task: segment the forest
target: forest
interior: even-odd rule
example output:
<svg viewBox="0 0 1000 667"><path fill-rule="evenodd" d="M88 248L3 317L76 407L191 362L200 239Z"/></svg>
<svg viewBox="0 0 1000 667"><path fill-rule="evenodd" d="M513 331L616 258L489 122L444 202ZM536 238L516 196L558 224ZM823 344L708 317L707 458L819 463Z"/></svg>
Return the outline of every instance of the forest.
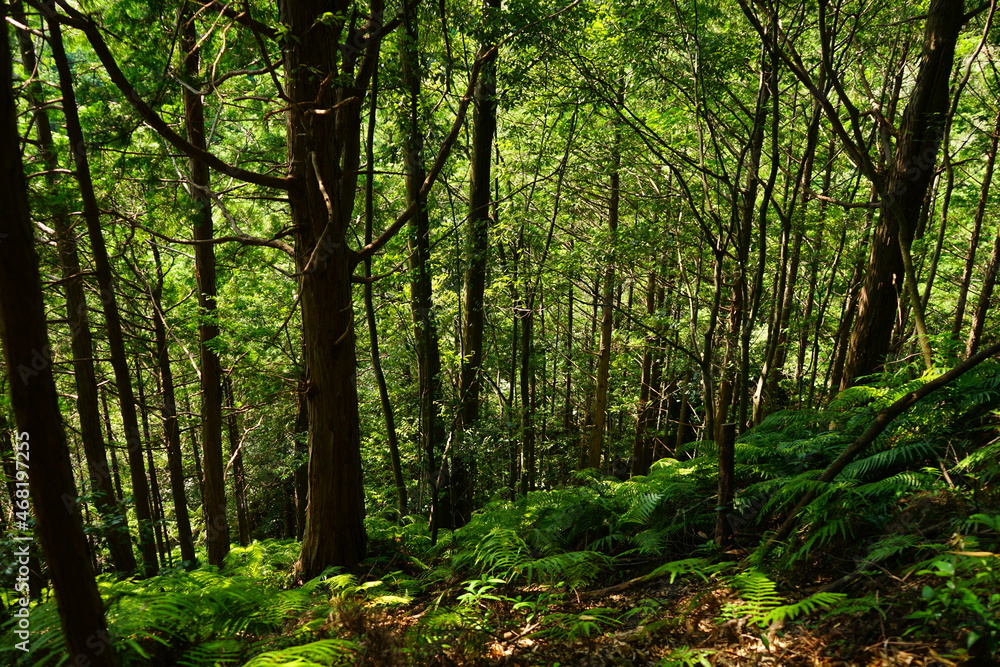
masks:
<svg viewBox="0 0 1000 667"><path fill-rule="evenodd" d="M1000 665L1000 186L993 185L1000 133L1000 18L993 0L13 0L4 3L0 115L0 340L6 365L0 388L0 664L61 666L608 665Z"/></svg>

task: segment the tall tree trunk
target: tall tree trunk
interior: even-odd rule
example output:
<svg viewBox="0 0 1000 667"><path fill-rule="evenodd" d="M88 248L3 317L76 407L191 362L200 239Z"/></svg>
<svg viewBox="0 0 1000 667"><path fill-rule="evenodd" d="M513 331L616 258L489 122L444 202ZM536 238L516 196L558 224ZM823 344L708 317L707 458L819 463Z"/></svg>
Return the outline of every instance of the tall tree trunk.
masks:
<svg viewBox="0 0 1000 667"><path fill-rule="evenodd" d="M227 420L229 442L230 446L230 462L232 473L234 497L236 501L239 541L241 548L250 545L251 533L246 490L246 475L243 460L242 444L239 434L238 416L235 407L235 401L231 378L227 375L223 381L226 403L229 412Z"/></svg>
<svg viewBox="0 0 1000 667"><path fill-rule="evenodd" d="M647 474L653 456L649 435L656 420L656 403L653 399L653 388L658 382L658 378L654 378L656 362L655 357L659 355L657 349L657 336L651 332L646 336L641 365L640 390L632 455L631 472L633 476ZM652 316L657 310L657 271L650 271L647 278L646 299L645 303L647 316Z"/></svg>
<svg viewBox="0 0 1000 667"><path fill-rule="evenodd" d="M304 337L309 436L308 499L300 557L295 568L298 577L309 580L331 565L353 567L365 557L366 548L357 383L352 274L357 259L345 242L352 220L359 166L362 99L377 58L377 39L366 39L363 29L348 27L358 7L346 0L279 0L279 19L288 29L288 47L284 49L285 92L289 100L286 123L290 176L296 184L289 192ZM382 3L374 0L372 26L382 23Z"/></svg>
<svg viewBox="0 0 1000 667"><path fill-rule="evenodd" d="M418 369L419 428L421 447L425 453L431 498L431 531L433 539L438 528L452 528L454 524L452 508L451 475L446 473L447 461L439 457L444 445L445 429L440 417L439 405L442 398L440 350L434 313L430 259L430 222L426 202L419 192L426 176L423 154L424 139L420 128L421 74L418 27L415 9L404 9L404 33L401 45L401 58L403 85L407 96L407 112L404 121L406 202L408 206L416 204L416 211L410 221L408 244L410 276L411 308L414 323Z"/></svg>
<svg viewBox="0 0 1000 667"><path fill-rule="evenodd" d="M397 499L397 511L400 520L408 514L408 504L406 484L403 475L394 412L382 366L372 284L372 260L368 256L364 262L364 275L367 280L363 287L363 295L369 338L369 343L373 372L375 378L386 426L386 437ZM378 74L376 70L372 78L368 124L366 142L366 160L368 167L365 184L365 245L372 243L375 212L374 207L374 142L376 125L378 93Z"/></svg>
<svg viewBox="0 0 1000 667"><path fill-rule="evenodd" d="M0 332L10 385L10 396L19 432L15 449L28 459L28 493L18 500L19 521L27 521L29 502L33 506L38 538L46 559L68 652L95 667L115 666L119 663L108 633L104 612L87 549L87 545L77 504L78 499L54 381L37 257L27 198L27 187L23 171L11 59L5 56L0 65L0 201L5 202L6 214L0 223ZM6 6L0 9L0 20L4 24L0 41L0 53L10 54ZM18 542L14 553L20 555L22 542ZM16 630L19 639L28 642L27 631L22 638ZM18 607L27 613L27 604Z"/></svg>
<svg viewBox="0 0 1000 667"><path fill-rule="evenodd" d="M152 438L150 429L146 398L140 358L136 354L135 361L135 370L136 386L144 439L147 444L145 448L146 465L150 484L150 501L155 537L161 566L167 566L168 556L168 550L166 544L168 540L165 528L165 516L159 486L156 468L153 458Z"/></svg>
<svg viewBox="0 0 1000 667"><path fill-rule="evenodd" d="M991 255L982 279L982 285L976 308L973 314L965 351L967 358L977 353L980 342L985 326L985 321L990 308L1000 265L1000 226L998 228Z"/></svg>
<svg viewBox="0 0 1000 667"><path fill-rule="evenodd" d="M68 138L73 150L75 172L83 202L83 216L86 222L93 255L95 271L104 307L105 320L112 367L114 371L127 447L134 500L139 532L139 547L146 577L154 575L158 568L153 529L149 487L145 472L144 452L139 430L135 399L126 354L120 317L110 263L101 227L100 214L92 181L86 147L77 108L71 70L63 45L59 21L50 19L48 23L52 56L58 71Z"/></svg>
<svg viewBox="0 0 1000 667"><path fill-rule="evenodd" d="M491 172L494 136L496 129L496 52L486 58L475 92L471 146L470 187L465 260L462 336L462 362L459 391L463 427L472 427L479 418L481 385L480 370L482 363L484 323L484 298L488 258L491 196ZM500 0L483 0L487 19L500 8ZM493 45L484 43L480 48L480 57L491 50Z"/></svg>
<svg viewBox="0 0 1000 667"><path fill-rule="evenodd" d="M955 307L955 317L951 335L958 341L964 321L966 303L974 269L977 249L983 221L988 204L1000 136L1000 112L996 117L988 151L986 157L986 163L980 191L980 196L974 217L969 249L959 289L958 301Z"/></svg>
<svg viewBox="0 0 1000 667"><path fill-rule="evenodd" d="M202 405L202 447L205 481L203 504L206 521L208 563L221 568L230 547L230 538L226 512L227 507L224 480L224 461L222 439L222 389L221 362L211 343L220 335L216 314L216 262L212 240L214 235L211 200L209 195L210 177L208 165L201 160L189 159L191 175L188 190L195 204L192 220L194 241L202 241L194 247L198 300L200 310L199 327ZM186 13L182 18L181 32L183 53L182 72L188 83L183 89L187 139L195 148L207 149L203 97L196 91L200 86L200 50L194 15Z"/></svg>
<svg viewBox="0 0 1000 667"><path fill-rule="evenodd" d="M533 299L529 296L526 300L527 307L520 309L518 316L520 324L520 373L519 377L520 397L520 437L521 443L519 461L519 492L522 496L535 489L535 460L536 456L535 401L534 337L534 313L531 303Z"/></svg>
<svg viewBox="0 0 1000 667"><path fill-rule="evenodd" d="M178 537L183 565L187 569L192 569L198 565L193 540L187 501L179 425L175 395L174 381L170 361L165 316L162 304L163 274L159 251L155 244L151 244L156 269L157 279L151 294L151 301L155 311L153 321L156 344L157 362L160 375L162 392L162 413L172 496Z"/></svg>
<svg viewBox="0 0 1000 667"><path fill-rule="evenodd" d="M302 461L296 467L293 474L293 481L295 500L295 535L297 540L302 541L305 528L306 511L308 506L309 471L308 462L308 439L309 435L308 404L306 396L308 373L303 369L300 379L297 393L297 411L293 429L293 450L296 461Z"/></svg>
<svg viewBox="0 0 1000 667"><path fill-rule="evenodd" d="M594 468L600 467L604 441L607 410L612 339L613 306L615 275L614 253L612 249L606 256L601 295L601 332L593 410L594 420L588 452L588 466ZM608 209L609 248L613 248L616 243L619 219L621 153L620 149L621 137L616 127L611 159L609 211Z"/></svg>
<svg viewBox="0 0 1000 667"><path fill-rule="evenodd" d="M73 359L73 375L77 393L76 404L81 437L87 462L91 492L94 504L104 524L104 533L115 570L125 573L134 573L136 566L126 514L116 502L101 424L92 338L82 272L77 250L76 235L67 205L60 203L52 216L66 296L66 305ZM37 80L26 88L26 96L34 111L34 123L40 156L48 173L48 186L54 192L58 185L56 171L59 166L43 96ZM35 70L37 61L31 36L23 31L17 31L24 70L31 72ZM15 19L27 26L21 2L14 2L11 7Z"/></svg>
<svg viewBox="0 0 1000 667"><path fill-rule="evenodd" d="M944 118L949 108L949 84L956 43L963 24L963 0L931 0L925 29L923 53L914 88L904 112L894 158L880 192L881 207L859 300L857 317L851 333L849 350L841 382L841 389L880 369L888 353L898 305L898 287L905 284L918 327L923 328L922 307L911 271L906 271L904 264L918 221L922 204L932 179ZM921 338L925 357L929 352L924 334Z"/></svg>

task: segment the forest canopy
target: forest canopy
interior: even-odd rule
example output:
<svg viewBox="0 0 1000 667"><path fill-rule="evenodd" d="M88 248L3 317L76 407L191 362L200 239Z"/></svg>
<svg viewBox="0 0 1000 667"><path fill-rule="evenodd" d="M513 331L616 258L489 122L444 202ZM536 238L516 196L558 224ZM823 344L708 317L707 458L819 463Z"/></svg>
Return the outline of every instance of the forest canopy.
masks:
<svg viewBox="0 0 1000 667"><path fill-rule="evenodd" d="M1000 80L996 1L796 0L367 0L14 0L4 4L0 266L0 332L7 374L0 382L0 577L4 584L0 654L11 664L578 664L591 652L599 664L752 664L763 653L775 664L904 664L911 659L990 665L1000 649L1000 465L1000 319L995 292L1000 255L995 165L1000 134Z"/></svg>

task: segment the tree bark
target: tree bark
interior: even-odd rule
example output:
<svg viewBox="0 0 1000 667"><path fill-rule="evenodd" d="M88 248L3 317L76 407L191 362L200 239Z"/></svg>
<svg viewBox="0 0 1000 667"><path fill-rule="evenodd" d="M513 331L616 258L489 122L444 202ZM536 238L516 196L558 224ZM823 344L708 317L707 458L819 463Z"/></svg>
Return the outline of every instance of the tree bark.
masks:
<svg viewBox="0 0 1000 667"><path fill-rule="evenodd" d="M202 426L201 431L204 478L205 484L203 501L206 523L208 563L221 568L230 547L229 527L226 515L227 505L224 478L224 460L222 438L222 389L221 362L212 342L220 336L216 308L217 284L214 244L205 242L194 246L198 301L200 311L199 328L202 406L201 410ZM202 95L195 91L200 87L200 49L194 16L186 10L181 19L181 40L183 52L182 73L188 84L183 89L187 140L198 149L207 150ZM214 235L211 199L209 195L210 181L209 168L204 161L192 158L189 162L190 176L189 193L194 201L194 210L191 218L194 241L212 241Z"/></svg>
<svg viewBox="0 0 1000 667"><path fill-rule="evenodd" d="M604 447L605 426L607 419L607 409L613 326L615 273L614 253L612 249L606 256L601 295L601 332L593 410L593 423L588 453L588 467L599 468ZM621 153L620 149L621 137L616 127L612 150L608 218L609 240L609 248L613 248L616 243L619 219Z"/></svg>
<svg viewBox="0 0 1000 667"><path fill-rule="evenodd" d="M411 304L418 371L418 392L420 444L426 458L431 504L430 528L433 540L439 528L452 528L454 524L452 508L454 500L451 490L451 475L445 472L448 462L442 457L446 432L439 413L442 397L440 349L434 311L430 257L430 223L426 200L421 194L421 187L426 177L423 153L424 138L420 127L421 77L419 38L416 10L404 7L404 32L401 44L401 59L403 86L407 96L404 123L406 203L408 207L416 205L416 210L410 221L408 238Z"/></svg>
<svg viewBox="0 0 1000 667"><path fill-rule="evenodd" d="M956 43L964 21L963 0L933 0L929 8L920 67L910 99L904 112L894 158L880 192L880 214L873 240L841 384L845 388L880 369L889 351L892 331L895 323L900 287L910 279L906 278L903 257L912 242L923 201L934 174L935 159L939 148L941 127L949 108L949 85ZM915 318L922 328L922 308L913 283L909 288ZM927 336L922 336L925 357L929 351L924 345Z"/></svg>
<svg viewBox="0 0 1000 667"><path fill-rule="evenodd" d="M307 376L305 390L309 428L308 497L300 557L295 568L297 577L310 580L331 565L353 567L365 557L366 549L358 403L354 317L351 277L357 259L345 242L352 218L359 163L362 96L374 65L370 52L355 47L366 44L362 30L347 26L357 7L346 0L279 0L279 19L288 29L288 46L284 49L285 93L290 101L286 123L290 176L298 185L289 192L299 288ZM381 2L372 2L373 18L381 23ZM366 54L360 64L358 54Z"/></svg>
<svg viewBox="0 0 1000 667"><path fill-rule="evenodd" d="M145 472L144 451L140 435L135 400L124 343L121 318L114 289L113 278L100 220L100 213L93 186L85 142L78 113L70 66L63 45L60 24L51 18L48 22L52 55L58 71L67 133L74 158L75 172L83 202L83 216L86 221L104 313L112 366L118 391L123 426L125 433L139 535L139 545L145 576L153 576L158 570L157 556L153 530L149 487Z"/></svg>
<svg viewBox="0 0 1000 667"><path fill-rule="evenodd" d="M53 375L40 277L22 163L11 59L4 57L0 66L0 199L5 202L6 214L0 222L0 330L10 387L10 396L19 432L15 447L19 460L27 461L27 480L18 474L18 487L26 492L19 499L17 521L27 521L29 502L34 509L37 535L45 557L69 654L84 658L94 667L115 666L119 663L108 633L103 607L94 577L78 507L76 488ZM0 41L0 53L10 53L6 6L0 9L0 21L5 22ZM27 611L27 591L21 591L19 608Z"/></svg>
<svg viewBox="0 0 1000 667"><path fill-rule="evenodd" d="M467 221L462 332L462 362L460 384L461 419L464 427L472 427L479 418L481 385L480 373L483 351L484 317L484 297L488 262L491 195L491 172L494 136L496 129L496 53L491 44L484 43L480 48L480 57L491 52L483 62L483 69L475 90L471 147L469 210ZM500 0L484 0L484 8L487 18L500 7Z"/></svg>
<svg viewBox="0 0 1000 667"><path fill-rule="evenodd" d="M976 353L985 327L985 320L990 309L1000 263L1000 226L998 229L991 255L982 279L982 285L976 308L973 314L965 351L966 355L970 357Z"/></svg>
<svg viewBox="0 0 1000 667"><path fill-rule="evenodd" d="M984 217L987 208L998 147L1000 140L1000 112L996 117L988 151L986 155L986 163L980 191L980 196L974 217L969 249L959 289L952 334L955 339L959 341L964 321L966 304L975 264L975 259Z"/></svg>
<svg viewBox="0 0 1000 667"><path fill-rule="evenodd" d="M163 275L159 252L156 244L151 244L158 279L152 290L151 299L155 312L153 319L157 361L161 381L162 397L162 413L172 498L183 567L190 570L198 566L193 540L187 501L179 425L175 395L174 381L170 361L164 311L161 300L163 284Z"/></svg>
<svg viewBox="0 0 1000 667"><path fill-rule="evenodd" d="M77 250L76 233L70 220L68 207L60 202L52 216L66 296L66 306L73 360L73 375L77 393L76 404L80 427L80 434L87 462L90 488L94 504L103 522L103 533L107 541L114 569L119 572L134 573L136 566L126 514L116 502L102 429L94 360L94 349L81 267ZM58 185L56 170L59 166L43 96L37 80L26 88L27 101L34 109L34 124L41 160L50 174L46 179L53 192ZM24 70L31 72L35 70L37 62L31 37L25 31L17 31ZM28 25L20 2L11 5L13 17L23 24Z"/></svg>
<svg viewBox="0 0 1000 667"><path fill-rule="evenodd" d="M403 476L394 411L390 398L382 365L373 295L373 287L370 281L372 274L372 258L366 257L364 261L364 275L367 280L363 287L363 298L369 336L369 344L374 378L375 378L386 426L386 437L394 484L396 488L398 519L408 516L408 502L406 484ZM364 207L365 225L365 245L370 244L373 240L375 212L374 203L374 172L375 156L374 152L378 97L379 91L377 70L372 77L367 133L365 146L368 169L366 174Z"/></svg>
<svg viewBox="0 0 1000 667"><path fill-rule="evenodd" d="M230 447L230 466L232 471L233 489L237 510L237 523L240 547L245 547L250 544L251 534L246 488L246 474L243 459L242 444L239 434L239 427L231 378L227 375L222 382L229 413L227 419L228 434Z"/></svg>

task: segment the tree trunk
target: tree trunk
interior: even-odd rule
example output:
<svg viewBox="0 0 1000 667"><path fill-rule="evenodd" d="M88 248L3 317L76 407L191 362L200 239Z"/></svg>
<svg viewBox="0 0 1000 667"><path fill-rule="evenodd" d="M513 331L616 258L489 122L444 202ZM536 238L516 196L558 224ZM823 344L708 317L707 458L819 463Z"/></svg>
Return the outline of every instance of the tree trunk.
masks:
<svg viewBox="0 0 1000 667"><path fill-rule="evenodd" d="M520 323L520 376L519 380L521 409L520 414L520 434L521 444L519 462L519 492L522 496L535 489L535 407L534 333L534 312L530 304L533 299L529 296L526 300L528 307L522 309L518 316Z"/></svg>
<svg viewBox="0 0 1000 667"><path fill-rule="evenodd" d="M981 289L976 309L973 314L969 335L966 344L965 356L970 357L976 353L984 330L986 317L990 309L998 271L1000 267L1000 228L999 226L990 258L983 276Z"/></svg>
<svg viewBox="0 0 1000 667"><path fill-rule="evenodd" d="M954 339L959 340L964 320L966 303L975 265L975 259L984 217L987 207L1000 137L1000 112L996 118L988 152L986 156L986 163L980 192L980 196L975 213L969 248L959 290L958 301L955 307L955 317L952 332Z"/></svg>
<svg viewBox="0 0 1000 667"><path fill-rule="evenodd" d="M285 92L289 100L286 123L290 176L297 185L289 191L304 339L309 436L308 497L300 558L294 570L300 579L314 578L330 565L352 567L363 559L366 552L354 319L351 279L356 258L345 242L352 218L359 164L361 109L366 82L374 67L377 51L361 30L347 27L355 6L346 0L279 0L279 19L288 29L288 45L284 50ZM373 20L381 23L381 2L372 2Z"/></svg>
<svg viewBox="0 0 1000 667"><path fill-rule="evenodd" d="M19 474L16 485L25 493L18 499L17 522L28 521L29 494L36 521L36 532L47 562L68 652L95 667L115 666L119 663L108 635L104 612L87 549L70 458L58 404L58 398L52 369L39 271L27 198L27 188L22 166L11 58L3 58L0 67L0 201L5 202L6 214L0 224L0 332L10 385L10 396L19 432L15 448L27 464L27 481ZM0 53L9 54L6 5L0 12L5 25L0 42ZM16 613L27 612L27 595L22 596ZM20 640L28 642L27 631L14 631ZM20 554L23 542L18 541L14 554ZM27 570L26 557L19 566Z"/></svg>
<svg viewBox="0 0 1000 667"><path fill-rule="evenodd" d="M168 552L166 545L168 538L166 534L163 508L156 468L153 458L152 438L150 430L147 403L140 359L136 355L135 360L135 368L136 386L144 439L147 444L145 450L146 466L150 484L150 501L155 537L161 566L167 566Z"/></svg>
<svg viewBox="0 0 1000 667"><path fill-rule="evenodd" d="M133 495L139 531L139 545L145 576L153 576L158 570L156 547L154 539L149 487L145 472L145 465L134 396L124 343L121 319L117 302L110 263L102 232L99 209L92 182L86 146L79 118L70 67L63 45L60 24L55 20L48 20L52 57L58 71L68 138L73 150L75 172L83 202L83 216L87 225L98 283L104 308L105 320L112 366L118 391L123 425L128 451Z"/></svg>
<svg viewBox="0 0 1000 667"><path fill-rule="evenodd" d="M200 311L199 326L202 406L202 449L205 486L203 500L206 522L208 563L221 568L230 547L230 538L226 512L227 507L224 478L224 461L222 439L222 383L220 359L213 347L213 342L220 334L216 313L217 284L214 245L210 242L214 236L211 200L209 195L210 177L208 165L201 160L189 159L191 175L188 189L195 205L191 218L194 241L205 241L194 246L198 301ZM188 83L183 89L187 139L195 148L206 149L204 106L202 96L194 90L200 87L200 50L194 17L186 12L182 19L181 31L183 54L182 72Z"/></svg>
<svg viewBox="0 0 1000 667"><path fill-rule="evenodd" d="M232 471L233 490L237 511L237 522L240 547L247 547L250 543L252 530L250 525L246 489L246 474L243 459L242 444L239 434L239 427L231 378L227 374L223 381L226 405L229 410L227 420L230 460L229 465Z"/></svg>
<svg viewBox="0 0 1000 667"><path fill-rule="evenodd" d="M851 333L849 350L841 382L841 389L880 369L888 353L897 310L899 286L912 281L905 276L903 255L909 250L918 221L921 207L932 179L944 118L949 108L949 86L956 42L963 24L963 0L932 0L925 29L923 53L913 91L903 115L900 138L897 142L894 159L880 192L881 207L858 305L857 317ZM923 327L921 305L913 283L907 290L917 301L911 304L919 326Z"/></svg>
<svg viewBox="0 0 1000 667"><path fill-rule="evenodd" d="M414 322L418 373L419 430L421 447L426 457L431 506L430 527L433 540L439 528L452 528L454 524L452 508L451 475L446 473L447 461L439 456L444 447L445 431L438 409L442 398L440 350L434 311L430 257L430 224L427 203L419 192L426 176L423 154L424 139L420 127L421 68L416 10L404 9L404 33L401 46L401 59L403 86L407 96L407 111L404 122L406 206L416 205L416 211L410 221L408 242L410 277L411 309Z"/></svg>
<svg viewBox="0 0 1000 667"><path fill-rule="evenodd" d="M394 483L396 488L398 516L400 520L408 514L408 504L406 484L403 475L394 412L382 366L372 285L370 281L372 274L372 260L368 256L364 262L364 275L369 281L364 284L363 297L369 336L369 344L374 378L375 378L386 426L386 437ZM366 142L366 160L368 167L365 184L365 245L373 241L374 213L374 141L378 95L378 73L374 72L372 80L370 106Z"/></svg>
<svg viewBox="0 0 1000 667"><path fill-rule="evenodd" d="M652 452L648 435L656 420L656 403L652 398L652 387L656 386L658 378L654 379L654 371L657 341L657 336L650 332L646 336L641 365L640 390L632 454L631 475L635 476L647 474L652 460ZM657 271L650 271L647 278L646 301L646 315L651 316L657 311Z"/></svg>
<svg viewBox="0 0 1000 667"><path fill-rule="evenodd" d="M104 524L103 534L107 540L114 569L119 572L134 573L136 566L126 514L116 502L102 429L94 360L94 350L75 232L69 217L69 208L60 201L52 217L66 295L66 305L73 359L73 375L77 393L76 404L81 437L87 462L90 488L94 504ZM59 183L55 171L59 166L48 117L39 83L36 79L26 90L27 99L34 112L34 123L40 156L48 172L47 184L54 192ZM17 31L24 69L29 72L35 71L37 62L31 37L25 31ZM11 7L15 20L28 25L21 3L15 2Z"/></svg>
<svg viewBox="0 0 1000 667"><path fill-rule="evenodd" d="M462 362L459 391L463 427L472 427L479 418L481 385L480 373L483 351L484 313L484 298L488 260L491 195L491 171L494 135L496 130L496 54L494 51L484 62L482 73L477 83L475 93L471 147L470 188L465 261L462 333ZM484 0L484 7L487 17L500 8L500 0ZM492 45L484 43L480 49L480 57L492 49Z"/></svg>
<svg viewBox="0 0 1000 667"><path fill-rule="evenodd" d="M163 275L158 248L155 244L151 244L157 273L157 281L151 295L152 304L156 312L153 319L157 358L162 390L162 413L173 504L183 567L190 570L198 565L193 542L187 501L179 425L176 406L174 381L170 361L165 318L161 300L163 284Z"/></svg>
<svg viewBox="0 0 1000 667"><path fill-rule="evenodd" d="M308 439L309 435L308 404L306 394L308 373L303 370L301 375L297 392L297 411L293 429L293 450L296 461L301 461L295 468L293 475L293 481L295 500L295 536L300 542L303 538L308 500L309 471L308 462Z"/></svg>
<svg viewBox="0 0 1000 667"><path fill-rule="evenodd" d="M593 425L588 453L588 467L599 468L601 464L606 422L612 340L613 306L615 275L614 253L612 249L606 256L601 297L601 332L593 410ZM620 153L620 137L616 128L611 162L609 212L608 222L609 228L609 247L613 248L616 242L619 219L621 154Z"/></svg>

